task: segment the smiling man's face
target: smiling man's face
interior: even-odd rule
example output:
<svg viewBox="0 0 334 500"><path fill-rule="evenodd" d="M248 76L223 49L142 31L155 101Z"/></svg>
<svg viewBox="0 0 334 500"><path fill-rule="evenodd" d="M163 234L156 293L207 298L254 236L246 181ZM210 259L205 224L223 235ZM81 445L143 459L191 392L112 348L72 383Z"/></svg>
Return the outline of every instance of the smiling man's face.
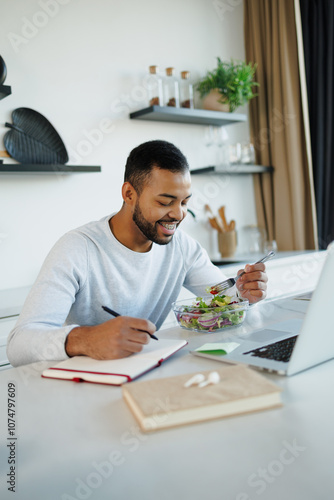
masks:
<svg viewBox="0 0 334 500"><path fill-rule="evenodd" d="M187 204L191 195L191 184L189 171L176 173L154 167L150 175L149 179L145 184L140 195L138 196L133 213L133 221L144 237L153 242L162 245L169 243L173 236L177 227L185 217L187 213Z"/></svg>

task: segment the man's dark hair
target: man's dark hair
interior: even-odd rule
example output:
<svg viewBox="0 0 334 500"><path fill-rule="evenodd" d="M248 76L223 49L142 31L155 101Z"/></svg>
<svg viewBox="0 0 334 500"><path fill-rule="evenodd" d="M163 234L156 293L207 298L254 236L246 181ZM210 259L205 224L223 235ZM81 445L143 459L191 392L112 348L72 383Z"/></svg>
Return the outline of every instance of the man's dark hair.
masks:
<svg viewBox="0 0 334 500"><path fill-rule="evenodd" d="M149 176L153 168L155 167L173 172L179 172L183 173L189 170L189 166L186 158L180 150L174 144L161 140L154 140L143 143L131 151L126 163L124 178L124 182L129 182L134 188L139 195L143 188L145 182Z"/></svg>

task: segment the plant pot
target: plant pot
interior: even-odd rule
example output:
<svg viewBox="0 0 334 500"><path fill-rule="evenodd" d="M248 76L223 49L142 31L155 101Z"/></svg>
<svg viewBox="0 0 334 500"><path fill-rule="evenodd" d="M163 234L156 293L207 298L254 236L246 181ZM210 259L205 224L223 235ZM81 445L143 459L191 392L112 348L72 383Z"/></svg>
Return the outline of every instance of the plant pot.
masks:
<svg viewBox="0 0 334 500"><path fill-rule="evenodd" d="M222 97L218 90L219 89L215 89L210 91L210 93L206 95L203 99L203 109L210 110L225 112L230 112L230 107L228 102L224 103L219 102L219 99Z"/></svg>

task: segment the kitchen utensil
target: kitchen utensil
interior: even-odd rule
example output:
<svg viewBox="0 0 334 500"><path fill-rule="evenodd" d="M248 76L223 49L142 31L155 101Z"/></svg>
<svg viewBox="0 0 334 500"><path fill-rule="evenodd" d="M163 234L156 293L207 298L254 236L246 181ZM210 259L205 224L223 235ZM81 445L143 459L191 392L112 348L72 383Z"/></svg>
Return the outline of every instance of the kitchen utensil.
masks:
<svg viewBox="0 0 334 500"><path fill-rule="evenodd" d="M235 220L232 219L229 224L228 229L228 231L233 231L235 228L235 224L236 226Z"/></svg>
<svg viewBox="0 0 334 500"><path fill-rule="evenodd" d="M244 271L234 278L230 278L211 287L209 291L213 294L217 294L223 292L228 289L235 285L236 281L243 275L245 274L245 271ZM261 259L256 262L255 264L259 263L263 263L275 256L275 252L271 251L265 256Z"/></svg>
<svg viewBox="0 0 334 500"><path fill-rule="evenodd" d="M224 231L228 231L228 226L225 215L225 206L221 206L218 210L219 215L222 221L222 224L224 228Z"/></svg>
<svg viewBox="0 0 334 500"><path fill-rule="evenodd" d="M221 231L218 225L216 218L214 216L213 218L209 217L209 222L211 226L211 227L219 232L221 232Z"/></svg>
<svg viewBox="0 0 334 500"><path fill-rule="evenodd" d="M209 221L210 221L211 226L218 230L219 231L224 232L225 229L223 224L219 217L215 217L211 208L207 203L204 208L210 215Z"/></svg>

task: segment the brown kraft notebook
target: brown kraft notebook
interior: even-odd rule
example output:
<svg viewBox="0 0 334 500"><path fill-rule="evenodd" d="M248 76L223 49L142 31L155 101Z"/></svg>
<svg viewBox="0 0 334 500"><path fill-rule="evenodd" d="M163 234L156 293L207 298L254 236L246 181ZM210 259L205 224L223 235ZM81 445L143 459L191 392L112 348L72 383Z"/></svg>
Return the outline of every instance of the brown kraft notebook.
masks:
<svg viewBox="0 0 334 500"><path fill-rule="evenodd" d="M127 384L122 387L123 397L140 426L142 431L146 432L225 417L282 406L280 394L282 389L268 380L264 376L245 366L237 365L215 370L219 373L220 379L219 383L214 385L184 387L185 383L195 374L193 373L171 377ZM207 377L211 371L200 372Z"/></svg>

